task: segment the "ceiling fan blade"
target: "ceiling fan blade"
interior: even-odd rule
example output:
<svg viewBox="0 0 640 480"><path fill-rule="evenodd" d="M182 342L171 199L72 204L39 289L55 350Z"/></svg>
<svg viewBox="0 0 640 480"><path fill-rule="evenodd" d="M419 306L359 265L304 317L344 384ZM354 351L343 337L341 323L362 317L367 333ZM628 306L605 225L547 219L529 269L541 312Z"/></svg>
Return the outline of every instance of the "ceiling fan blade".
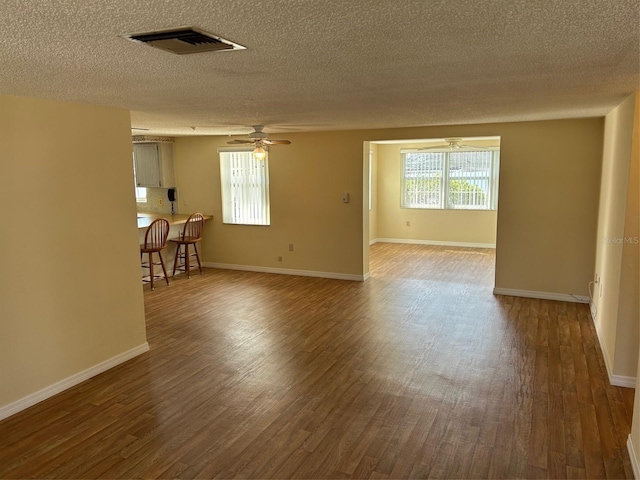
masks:
<svg viewBox="0 0 640 480"><path fill-rule="evenodd" d="M226 143L231 144L253 144L254 142L253 140L245 139L236 139L229 141Z"/></svg>
<svg viewBox="0 0 640 480"><path fill-rule="evenodd" d="M439 150L451 147L447 144L443 145L441 145L426 147L418 148L418 151L430 150L439 149Z"/></svg>
<svg viewBox="0 0 640 480"><path fill-rule="evenodd" d="M446 145L434 146L418 148L418 151L433 150L443 150L447 149L451 151L455 151L461 149L482 150L486 150L488 147L481 147L472 145L464 144L457 144L455 145Z"/></svg>
<svg viewBox="0 0 640 480"><path fill-rule="evenodd" d="M268 145L287 145L292 143L288 140L280 140L264 139L263 142L264 143Z"/></svg>

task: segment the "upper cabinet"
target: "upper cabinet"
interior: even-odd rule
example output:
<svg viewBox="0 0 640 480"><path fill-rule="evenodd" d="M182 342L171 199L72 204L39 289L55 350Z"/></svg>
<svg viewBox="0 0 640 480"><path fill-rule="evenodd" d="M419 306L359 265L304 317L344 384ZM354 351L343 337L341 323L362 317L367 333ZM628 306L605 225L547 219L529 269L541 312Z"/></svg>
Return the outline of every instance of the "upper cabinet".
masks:
<svg viewBox="0 0 640 480"><path fill-rule="evenodd" d="M173 159L173 143L133 143L133 154L136 182L136 186L141 187L154 187L171 188L175 187L175 179Z"/></svg>

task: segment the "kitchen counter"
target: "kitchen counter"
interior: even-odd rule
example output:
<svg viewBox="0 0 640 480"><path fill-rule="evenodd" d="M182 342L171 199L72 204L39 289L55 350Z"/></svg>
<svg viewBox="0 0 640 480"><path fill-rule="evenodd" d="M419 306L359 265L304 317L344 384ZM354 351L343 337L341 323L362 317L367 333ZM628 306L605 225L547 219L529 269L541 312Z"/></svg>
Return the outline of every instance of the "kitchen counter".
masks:
<svg viewBox="0 0 640 480"><path fill-rule="evenodd" d="M160 218L166 218L169 222L170 226L183 225L185 224L190 215L186 214L172 214L150 213L137 213L137 223L139 229L146 229L155 219ZM205 221L210 220L214 217L212 216L203 214Z"/></svg>

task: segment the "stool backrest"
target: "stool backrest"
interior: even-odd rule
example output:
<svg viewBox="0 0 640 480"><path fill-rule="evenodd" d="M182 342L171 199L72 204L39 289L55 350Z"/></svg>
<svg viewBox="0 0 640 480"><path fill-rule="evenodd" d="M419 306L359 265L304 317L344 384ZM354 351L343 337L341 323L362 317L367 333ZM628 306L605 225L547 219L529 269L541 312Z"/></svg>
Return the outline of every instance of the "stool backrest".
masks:
<svg viewBox="0 0 640 480"><path fill-rule="evenodd" d="M189 217L184 226L183 237L185 237L197 239L201 238L201 233L203 228L204 220L204 216L200 213L194 213Z"/></svg>
<svg viewBox="0 0 640 480"><path fill-rule="evenodd" d="M158 218L152 222L146 230L144 243L145 249L153 246L158 247L164 247L166 244L170 226L168 221L163 218Z"/></svg>

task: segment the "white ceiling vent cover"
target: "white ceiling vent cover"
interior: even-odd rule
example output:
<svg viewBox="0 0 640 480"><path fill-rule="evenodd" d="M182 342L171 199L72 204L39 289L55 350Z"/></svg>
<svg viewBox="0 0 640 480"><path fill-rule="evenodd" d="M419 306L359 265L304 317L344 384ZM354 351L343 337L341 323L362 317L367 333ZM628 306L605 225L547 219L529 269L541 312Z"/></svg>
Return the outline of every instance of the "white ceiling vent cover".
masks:
<svg viewBox="0 0 640 480"><path fill-rule="evenodd" d="M209 33L190 27L181 27L172 29L152 32L124 35L124 37L137 42L141 42L146 44L178 55L204 52L247 49L245 47Z"/></svg>

